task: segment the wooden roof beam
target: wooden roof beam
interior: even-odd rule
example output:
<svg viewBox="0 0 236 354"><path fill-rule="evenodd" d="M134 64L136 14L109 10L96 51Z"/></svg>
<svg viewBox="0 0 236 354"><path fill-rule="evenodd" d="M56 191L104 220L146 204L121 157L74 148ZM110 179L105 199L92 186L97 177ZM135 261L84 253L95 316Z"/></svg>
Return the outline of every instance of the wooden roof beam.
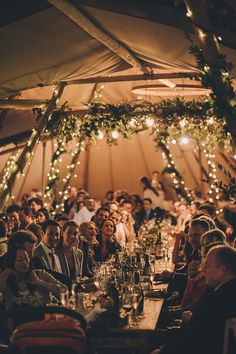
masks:
<svg viewBox="0 0 236 354"><path fill-rule="evenodd" d="M143 64L141 60L137 59L131 51L129 50L122 44L97 26L89 19L73 4L66 0L46 0L58 10L69 18L81 28L108 48L114 53L125 61L133 67L136 68L146 74L153 72L151 68Z"/></svg>
<svg viewBox="0 0 236 354"><path fill-rule="evenodd" d="M43 100L37 99L39 100L24 99L18 100L12 99L9 99L5 100L0 100L0 109L13 109L24 110L36 108L43 108L48 105L49 101L50 100Z"/></svg>

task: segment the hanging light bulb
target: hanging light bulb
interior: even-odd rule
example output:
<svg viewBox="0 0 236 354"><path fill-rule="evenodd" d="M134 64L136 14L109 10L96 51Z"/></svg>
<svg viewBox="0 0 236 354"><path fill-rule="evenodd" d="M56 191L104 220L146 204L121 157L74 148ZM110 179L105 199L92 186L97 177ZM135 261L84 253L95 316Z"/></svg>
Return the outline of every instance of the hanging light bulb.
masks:
<svg viewBox="0 0 236 354"><path fill-rule="evenodd" d="M154 119L149 117L146 119L146 124L148 127L152 127L154 123Z"/></svg>
<svg viewBox="0 0 236 354"><path fill-rule="evenodd" d="M187 145L189 142L189 138L186 136L182 136L179 141L181 145Z"/></svg>
<svg viewBox="0 0 236 354"><path fill-rule="evenodd" d="M113 139L117 139L119 135L119 134L117 131L113 131L112 134L111 134Z"/></svg>
<svg viewBox="0 0 236 354"><path fill-rule="evenodd" d="M100 131L98 133L98 139L101 140L104 138L104 134Z"/></svg>

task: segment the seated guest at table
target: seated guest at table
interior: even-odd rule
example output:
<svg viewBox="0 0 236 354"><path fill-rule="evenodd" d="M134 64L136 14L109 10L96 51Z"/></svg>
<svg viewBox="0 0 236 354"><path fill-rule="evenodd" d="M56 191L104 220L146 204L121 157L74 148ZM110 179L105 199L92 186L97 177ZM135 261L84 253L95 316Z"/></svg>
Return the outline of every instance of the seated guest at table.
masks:
<svg viewBox="0 0 236 354"><path fill-rule="evenodd" d="M29 231L33 232L38 239L38 242L40 242L42 238L42 231L41 226L33 222L33 214L32 210L28 207L21 207L19 210L18 215L19 213L20 224L19 229L29 230Z"/></svg>
<svg viewBox="0 0 236 354"><path fill-rule="evenodd" d="M50 216L48 210L46 208L42 208L38 210L37 209L36 215L36 219L38 224L40 225L44 222L50 218Z"/></svg>
<svg viewBox="0 0 236 354"><path fill-rule="evenodd" d="M89 221L90 222L85 222L81 224L80 225L80 234L82 239L81 242L81 248L83 252L84 255L83 260L83 275L88 276L89 278L94 276L95 272L95 262L94 258L95 250L99 243L96 238L97 233L97 229L95 224L93 222Z"/></svg>
<svg viewBox="0 0 236 354"><path fill-rule="evenodd" d="M130 204L132 208L132 204L127 202L124 203L123 206L119 211L122 217L121 221L124 227L126 235L126 242L132 245L135 239L135 231L134 227L135 221L133 218L132 213L129 208Z"/></svg>
<svg viewBox="0 0 236 354"><path fill-rule="evenodd" d="M177 232L184 231L186 224L191 218L191 215L188 206L187 207L186 203L181 202L178 206L178 213L176 229Z"/></svg>
<svg viewBox="0 0 236 354"><path fill-rule="evenodd" d="M35 216L38 210L43 208L43 203L41 199L36 197L32 198L28 200L28 205L29 207L32 211L34 216Z"/></svg>
<svg viewBox="0 0 236 354"><path fill-rule="evenodd" d="M114 222L112 219L108 218L108 219L104 220L101 227L101 232L97 237L99 244L96 248L95 251L95 255L94 257L96 261L105 261L110 258L108 257L112 254L115 254L116 252L121 250L121 246L115 241L115 237L116 227Z"/></svg>
<svg viewBox="0 0 236 354"><path fill-rule="evenodd" d="M206 283L212 290L204 295L201 302L187 325L174 336L173 338L156 353L163 354L175 354L179 353L184 354L207 354L211 353L218 354L222 354L223 350L224 331L226 320L236 316L236 250L228 246L215 246L208 253L205 260L204 267Z"/></svg>
<svg viewBox="0 0 236 354"><path fill-rule="evenodd" d="M10 234L16 232L19 228L20 223L19 216L18 211L19 213L20 206L19 206L15 204L10 206L6 209L6 213L8 218L8 233Z"/></svg>
<svg viewBox="0 0 236 354"><path fill-rule="evenodd" d="M82 222L86 222L91 220L91 219L95 214L95 203L94 199L90 198L91 199L86 199L84 202L84 206L81 208L80 208L78 212L76 212L73 218L73 219L76 223L80 225Z"/></svg>
<svg viewBox="0 0 236 354"><path fill-rule="evenodd" d="M57 245L55 250L56 254L59 258L61 266L62 273L74 280L77 278L82 276L83 253L77 246L80 241L79 239L80 237L79 226L73 221L69 221L64 224L62 232L62 237Z"/></svg>
<svg viewBox="0 0 236 354"><path fill-rule="evenodd" d="M206 289L205 274L204 268L200 272L195 278L189 280L181 303L181 308L184 310L189 310L193 311L199 303ZM206 232L202 235L200 239L202 259L202 263L204 263L207 254L211 248L217 245L226 245L226 235L222 231L218 229L214 229Z"/></svg>
<svg viewBox="0 0 236 354"><path fill-rule="evenodd" d="M25 305L30 306L43 306L50 302L50 292L58 298L62 289L66 290L65 286L59 282L48 273L42 270L33 270L28 253L23 247L13 247L8 251L7 267L0 274L0 291L4 292L5 305L7 310L8 310L16 306L21 306Z"/></svg>
<svg viewBox="0 0 236 354"><path fill-rule="evenodd" d="M134 222L134 227L136 234L137 234L140 227L142 223L144 209L143 211L143 203L141 199L135 203L135 206L133 212L133 216L135 223Z"/></svg>
<svg viewBox="0 0 236 354"><path fill-rule="evenodd" d="M187 283L188 277L193 277L197 275L200 271L201 258L200 243L200 238L202 234L209 230L209 224L205 220L195 219L191 221L189 229L188 240L192 248L192 252L187 262L184 267L173 272L164 271L162 276L169 278L171 286L175 289L179 291L180 297L184 293Z"/></svg>
<svg viewBox="0 0 236 354"><path fill-rule="evenodd" d="M150 220L155 218L155 213L153 208L152 207L152 200L149 198L144 198L143 201L143 207L144 211L143 214L142 223L145 224Z"/></svg>
<svg viewBox="0 0 236 354"><path fill-rule="evenodd" d="M56 279L64 284L69 288L71 288L71 284L72 282L70 278L65 276L64 274L56 272L46 267L46 264L42 261L40 257L36 256L34 253L35 248L37 244L37 238L32 232L23 230L19 230L12 235L8 241L8 250L15 247L23 247L27 252L35 269L44 269L48 272ZM6 269L7 265L7 252L4 256L0 257L0 270Z"/></svg>
<svg viewBox="0 0 236 354"><path fill-rule="evenodd" d="M42 224L42 228L43 232L42 240L36 248L34 253L41 261L46 269L49 269L53 271L61 273L62 272L59 258L55 253L55 249L59 241L60 237L60 229L59 224L55 221L51 219L49 219Z"/></svg>
<svg viewBox="0 0 236 354"><path fill-rule="evenodd" d="M200 206L197 210L204 213L214 220L216 227L222 230L228 236L230 236L233 232L232 224L231 226L224 218L223 214L216 215L216 209L214 205L210 203L206 203L201 205Z"/></svg>
<svg viewBox="0 0 236 354"><path fill-rule="evenodd" d="M7 234L7 227L6 223L2 220L0 220L0 256L3 256L7 251L7 245L8 241Z"/></svg>
<svg viewBox="0 0 236 354"><path fill-rule="evenodd" d="M115 237L116 241L119 243L121 247L125 247L126 243L126 242L129 238L129 232L125 225L123 224L122 220L122 216L120 212L118 211L113 211L110 216L110 217L114 222L116 226L116 230Z"/></svg>
<svg viewBox="0 0 236 354"><path fill-rule="evenodd" d="M95 224L99 232L101 229L102 225L104 221L105 220L110 217L110 212L108 208L102 207L100 207L96 212L94 216L92 217L91 222L92 220Z"/></svg>

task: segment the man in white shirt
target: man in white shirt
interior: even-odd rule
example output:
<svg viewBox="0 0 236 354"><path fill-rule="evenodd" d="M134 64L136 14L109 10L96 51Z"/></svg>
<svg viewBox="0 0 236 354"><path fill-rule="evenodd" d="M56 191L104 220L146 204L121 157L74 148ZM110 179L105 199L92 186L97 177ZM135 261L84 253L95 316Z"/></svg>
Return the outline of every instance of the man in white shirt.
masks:
<svg viewBox="0 0 236 354"><path fill-rule="evenodd" d="M83 222L87 222L91 220L91 219L95 214L95 203L94 199L91 198L86 200L86 206L82 207L74 216L73 219L77 224L81 224Z"/></svg>

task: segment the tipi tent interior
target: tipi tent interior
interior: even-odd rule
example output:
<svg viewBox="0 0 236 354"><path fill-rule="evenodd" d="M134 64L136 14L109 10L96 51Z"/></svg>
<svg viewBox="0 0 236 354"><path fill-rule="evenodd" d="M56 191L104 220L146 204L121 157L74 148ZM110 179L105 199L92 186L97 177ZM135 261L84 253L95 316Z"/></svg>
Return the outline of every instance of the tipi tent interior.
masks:
<svg viewBox="0 0 236 354"><path fill-rule="evenodd" d="M1 62L0 71L0 151L1 171L11 155L23 149L36 122L37 114L31 109L39 107L45 109L59 83L67 83L57 105L62 106L66 101L72 112L81 112L88 109L87 103L97 101L111 104L134 103L144 101L159 102L163 99L172 99L178 95L190 100L209 94L211 90L202 87L199 81L189 79L185 73L192 74L199 72L194 56L189 51L190 42L185 33L189 33L195 38L193 22L186 9L186 4L192 1L152 0L101 1L29 0L1 0L0 25ZM149 132L145 131L133 136L129 141L119 136L118 145L110 146L102 139L96 144L87 144L80 156L80 164L76 169L71 184L85 189L97 199L102 199L108 189L122 189L140 193L139 178L145 175L150 177L152 170L162 171L167 164ZM49 169L56 142L46 132L41 135L41 142L35 146L33 156L24 169L24 174L18 178L11 194L18 200L24 192L28 192L35 187L43 191L47 183ZM196 188L206 194L208 186L201 181L205 178L203 171L209 172L205 155L199 156L198 146L191 140L187 145L177 141L169 147L175 163L189 188ZM232 85L236 87L236 57L235 22L229 17L227 28L220 28L220 50L234 66L231 73ZM76 146L72 141L68 147L68 153L63 154L62 160L58 165L60 172L60 186L71 162L71 154ZM234 152L218 151L216 159L233 174ZM235 1L224 1L230 9L236 10ZM163 175L164 182L171 184L169 175ZM225 180L222 171L217 171L218 178ZM206 21L203 14L201 21Z"/></svg>

